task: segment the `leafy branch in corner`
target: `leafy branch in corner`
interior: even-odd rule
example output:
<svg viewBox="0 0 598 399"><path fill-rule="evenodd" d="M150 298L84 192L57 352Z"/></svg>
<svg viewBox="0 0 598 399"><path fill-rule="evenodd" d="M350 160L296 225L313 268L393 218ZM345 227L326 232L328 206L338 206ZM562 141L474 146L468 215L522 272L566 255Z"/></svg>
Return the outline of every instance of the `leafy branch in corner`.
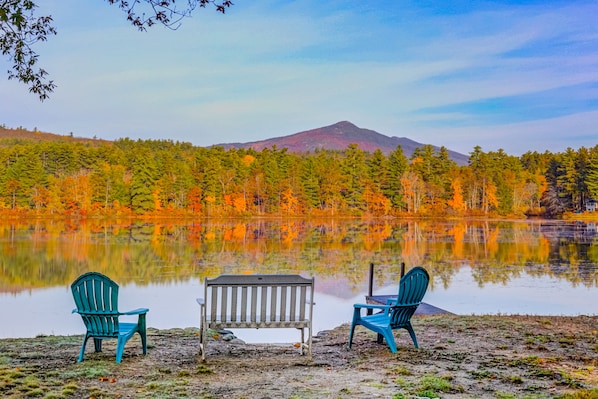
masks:
<svg viewBox="0 0 598 399"><path fill-rule="evenodd" d="M45 69L38 67L38 54L31 48L38 42L45 42L49 36L57 34L51 15L41 16L36 16L37 4L32 0L0 0L0 52L12 62L12 68L7 71L8 79L15 79L29 86L29 91L37 95L41 101L46 100L56 87L52 80L47 80L48 73ZM209 5L215 6L216 11L223 13L234 4L229 0L176 0L106 0L110 4L115 4L127 14L127 19L134 26L143 31L157 23L161 24L171 29L176 29L180 26L182 19L189 16L198 7L204 8ZM136 13L137 7L144 8L146 12ZM185 3L185 7L178 7L180 3Z"/></svg>
<svg viewBox="0 0 598 399"><path fill-rule="evenodd" d="M35 17L35 11L37 7L32 0L2 0L0 4L0 50L3 56L8 56L12 63L12 67L8 72L8 79L16 79L28 85L30 92L38 95L41 101L45 100L56 86L52 81L46 81L47 72L42 68L37 68L38 56L30 46L40 41L46 41L48 36L56 34L56 30L52 25L52 16Z"/></svg>

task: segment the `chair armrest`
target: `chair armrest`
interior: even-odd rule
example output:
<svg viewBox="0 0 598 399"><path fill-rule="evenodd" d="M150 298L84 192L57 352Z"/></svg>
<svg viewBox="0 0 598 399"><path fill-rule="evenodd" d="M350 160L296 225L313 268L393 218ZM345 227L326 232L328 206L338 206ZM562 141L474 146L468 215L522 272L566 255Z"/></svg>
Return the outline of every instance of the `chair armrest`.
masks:
<svg viewBox="0 0 598 399"><path fill-rule="evenodd" d="M147 308L139 308L137 309L125 312L120 312L121 315L129 315L144 314L148 312L150 310Z"/></svg>
<svg viewBox="0 0 598 399"><path fill-rule="evenodd" d="M391 306L396 305L398 301L396 300L398 299L390 298L392 299L387 299L386 304L386 306Z"/></svg>
<svg viewBox="0 0 598 399"><path fill-rule="evenodd" d="M79 309L74 308L76 309L73 309L71 313L74 314L75 313L79 313L78 310Z"/></svg>
<svg viewBox="0 0 598 399"><path fill-rule="evenodd" d="M357 309L378 309L385 310L389 308L389 306L385 305L365 304L354 304L354 308Z"/></svg>

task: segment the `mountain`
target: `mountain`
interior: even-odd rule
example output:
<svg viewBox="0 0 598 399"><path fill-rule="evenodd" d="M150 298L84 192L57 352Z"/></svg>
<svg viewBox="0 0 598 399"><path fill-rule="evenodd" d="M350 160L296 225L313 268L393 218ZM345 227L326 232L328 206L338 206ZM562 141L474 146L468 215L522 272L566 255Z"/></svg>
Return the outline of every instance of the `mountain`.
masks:
<svg viewBox="0 0 598 399"><path fill-rule="evenodd" d="M253 142L220 144L216 145L226 149L235 148L250 148L257 151L274 146L278 148L286 148L291 152L312 152L318 149L341 150L346 149L349 144L356 144L364 151L373 152L378 148L386 155L400 145L408 158L412 155L415 149L425 145L404 137L389 137L372 130L360 128L348 121L342 121L332 125L284 136ZM467 165L469 156L449 150L449 157L459 165Z"/></svg>

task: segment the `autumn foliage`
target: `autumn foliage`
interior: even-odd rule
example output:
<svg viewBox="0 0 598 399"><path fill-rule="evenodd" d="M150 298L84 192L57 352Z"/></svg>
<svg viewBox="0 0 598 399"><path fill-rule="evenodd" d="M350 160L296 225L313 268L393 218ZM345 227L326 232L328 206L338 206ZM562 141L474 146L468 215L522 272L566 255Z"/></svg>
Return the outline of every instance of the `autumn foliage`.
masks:
<svg viewBox="0 0 598 399"><path fill-rule="evenodd" d="M424 145L407 158L399 146L387 155L378 150L372 153L364 151L354 144L341 151L323 150L301 154L274 147L258 151L246 149L201 148L190 144L163 140L138 140L122 139L114 142L72 141L39 141L12 138L0 140L0 214L11 216L64 216L75 217L108 216L181 216L204 217L233 216L349 216L372 217L423 216L492 216L559 215L569 211L583 211L587 201L598 197L598 147L556 154L529 152L520 157L507 155L502 150L486 153L476 146L470 155L469 165L460 166L450 160L447 149Z"/></svg>

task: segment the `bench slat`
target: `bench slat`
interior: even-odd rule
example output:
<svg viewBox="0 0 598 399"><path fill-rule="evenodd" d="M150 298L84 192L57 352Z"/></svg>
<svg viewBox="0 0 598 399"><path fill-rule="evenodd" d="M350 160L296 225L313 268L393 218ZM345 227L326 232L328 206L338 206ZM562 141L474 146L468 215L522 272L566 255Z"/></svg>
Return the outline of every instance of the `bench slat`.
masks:
<svg viewBox="0 0 598 399"><path fill-rule="evenodd" d="M242 309L241 314L241 321L246 323L247 319L247 315L244 309L247 309L247 299L248 287L244 286L240 289L242 290L242 294L241 309Z"/></svg>
<svg viewBox="0 0 598 399"><path fill-rule="evenodd" d="M296 300L297 294L296 296L297 290L295 286L294 288L296 289L291 289L290 311L289 315L290 317L290 321L295 321L296 317Z"/></svg>
<svg viewBox="0 0 598 399"><path fill-rule="evenodd" d="M305 303L307 302L306 293L307 291L307 287L300 287L301 292L300 297L300 301L301 303ZM305 318L305 308L303 305L300 309L299 316L300 320L304 320Z"/></svg>
<svg viewBox="0 0 598 399"><path fill-rule="evenodd" d="M280 317L284 320L286 316L287 298L287 289L282 289L281 292L281 302L279 312Z"/></svg>
<svg viewBox="0 0 598 399"><path fill-rule="evenodd" d="M267 316L267 307L268 291L273 289L276 287L263 287L262 285L261 290L261 298L260 303L261 301L260 312L260 322L264 322L268 320L266 318Z"/></svg>
<svg viewBox="0 0 598 399"><path fill-rule="evenodd" d="M230 315L232 323L237 321L237 317L238 311L237 312L238 293L238 289L234 288L232 289L231 298L231 311Z"/></svg>
<svg viewBox="0 0 598 399"><path fill-rule="evenodd" d="M272 287L271 293L270 314L270 321L272 322L276 321L276 307L279 289L284 289L281 287Z"/></svg>
<svg viewBox="0 0 598 399"><path fill-rule="evenodd" d="M217 297L218 295L218 291L216 290L212 290L211 294L211 298L210 302L211 306L210 311L211 318L209 319L213 321L216 314L217 315L218 313L217 306L219 302Z"/></svg>
<svg viewBox="0 0 598 399"><path fill-rule="evenodd" d="M257 295L258 287L256 286L252 286L251 289L251 307L249 311L251 315L250 320L255 323L256 322L257 312Z"/></svg>

